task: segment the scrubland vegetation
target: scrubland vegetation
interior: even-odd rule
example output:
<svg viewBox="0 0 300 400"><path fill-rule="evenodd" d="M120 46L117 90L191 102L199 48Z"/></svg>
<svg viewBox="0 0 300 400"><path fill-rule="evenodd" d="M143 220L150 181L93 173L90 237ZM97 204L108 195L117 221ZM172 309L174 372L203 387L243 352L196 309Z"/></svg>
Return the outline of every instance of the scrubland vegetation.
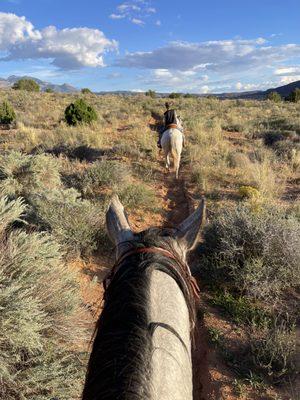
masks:
<svg viewBox="0 0 300 400"><path fill-rule="evenodd" d="M78 399L85 369L87 334L91 334L91 316L80 294L79 279L68 267L73 260L85 260L107 254L112 250L104 230L104 215L111 193L118 193L133 218L153 220L155 215L164 215L162 198L157 196L156 185L161 175L162 163L156 145L157 137L156 126L163 111L164 99L156 99L152 92L134 97L97 96L86 90L83 95L86 106L82 106L82 94L66 95L2 90L0 100L11 105L16 117L15 125L0 131L0 244L1 248L0 273L1 286L0 303L0 338L2 351L0 363L1 395L3 399ZM293 385L296 368L296 327L299 316L297 306L300 272L300 206L299 202L300 156L300 105L295 103L183 98L173 97L173 101L184 122L188 144L183 159L184 178L191 196L196 200L203 194L208 198L208 220L193 268L203 287L204 315L212 308L220 312L235 329L243 332L243 340L232 349L227 333L207 324L207 329L219 354L236 375L233 385L242 399L244 388L250 386L262 392L270 385ZM83 114L91 107L94 118L68 125L64 113L70 104L78 105Z"/></svg>

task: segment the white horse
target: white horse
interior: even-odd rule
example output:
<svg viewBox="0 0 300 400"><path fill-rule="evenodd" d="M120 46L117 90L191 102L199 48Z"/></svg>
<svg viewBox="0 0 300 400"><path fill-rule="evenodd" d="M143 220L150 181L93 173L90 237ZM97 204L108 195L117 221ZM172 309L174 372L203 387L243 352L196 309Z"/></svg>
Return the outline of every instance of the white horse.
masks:
<svg viewBox="0 0 300 400"><path fill-rule="evenodd" d="M176 124L178 128L170 128L165 131L162 136L161 140L161 144L165 155L166 161L166 167L168 171L171 165L170 160L170 154L173 158L174 169L177 180L178 179L179 169L180 165L181 155L184 143L184 135L182 131L183 127L182 126L182 122L180 117L178 115Z"/></svg>

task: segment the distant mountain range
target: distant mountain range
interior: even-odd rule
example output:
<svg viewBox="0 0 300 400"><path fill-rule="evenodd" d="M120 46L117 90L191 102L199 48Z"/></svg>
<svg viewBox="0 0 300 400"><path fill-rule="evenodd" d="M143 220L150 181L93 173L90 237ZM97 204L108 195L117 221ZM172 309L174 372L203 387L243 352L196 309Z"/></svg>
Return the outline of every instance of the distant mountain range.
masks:
<svg viewBox="0 0 300 400"><path fill-rule="evenodd" d="M216 94L215 96L219 97L220 98L225 98L246 99L254 99L261 100L266 99L266 98L270 92L276 91L278 93L283 97L285 97L289 95L294 89L299 88L300 90L300 80L285 85L274 88L271 88L264 91L252 91L248 92L232 93L228 93Z"/></svg>
<svg viewBox="0 0 300 400"><path fill-rule="evenodd" d="M296 88L300 88L300 81L296 81L289 84L282 86L274 88L269 89L264 91L251 91L243 92L221 93L197 94L192 94L196 97L205 97L214 96L221 99L252 99L261 100L266 99L267 95L271 92L275 91L279 93L283 97L287 96ZM139 92L125 91L116 91L108 92L102 91L95 94L103 95L108 94L131 95L136 95L140 94ZM157 97L168 97L170 93L162 93L156 92ZM184 95L184 93L181 94Z"/></svg>
<svg viewBox="0 0 300 400"><path fill-rule="evenodd" d="M40 80L40 79L29 76L19 76L11 75L13 76L9 76L7 79L1 78L0 79L0 88L6 88L10 87L16 82L21 79L29 79L33 80L38 83L38 84L43 92L47 89L51 89L55 92L64 93L72 93L77 92L80 90L68 84L64 84L60 85L58 84L54 84Z"/></svg>
<svg viewBox="0 0 300 400"><path fill-rule="evenodd" d="M195 94L196 97L202 97L213 96L217 97L221 99L252 99L261 100L265 99L270 92L275 91L279 93L283 97L287 96L296 88L300 88L300 81L296 81L286 85L274 88L269 89L264 91L256 91L225 93L221 93L199 94ZM33 77L27 76L17 76L13 75L5 79L0 77L0 88L7 88L11 87L14 83L23 78L27 79L31 79L38 83L42 91L44 91L49 88L55 92L64 93L75 93L81 90L68 84L63 84L61 85L49 83ZM136 92L119 90L120 91L108 91L94 92L99 95L111 94L126 95L124 96L138 95L140 92ZM155 94L159 97L168 97L169 93L157 93Z"/></svg>

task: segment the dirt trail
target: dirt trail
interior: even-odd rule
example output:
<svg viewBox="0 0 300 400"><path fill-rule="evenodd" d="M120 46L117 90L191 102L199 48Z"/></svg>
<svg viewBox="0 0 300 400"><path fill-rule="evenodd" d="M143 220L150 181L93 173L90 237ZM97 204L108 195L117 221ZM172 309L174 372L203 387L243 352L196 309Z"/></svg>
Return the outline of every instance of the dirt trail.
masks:
<svg viewBox="0 0 300 400"><path fill-rule="evenodd" d="M164 193L163 202L163 207L165 211L164 216L163 226L168 227L175 227L187 217L194 210L191 198L189 194L186 182L188 182L189 166L182 162L178 181L175 178L174 172L169 173L165 171L163 157L161 153L160 162L160 171L158 177L160 182L160 190ZM203 319L199 316L197 323L194 339L193 362L194 400L209 400L215 391L211 384L211 381L208 362L208 353L207 334ZM214 396L213 398L218 398Z"/></svg>

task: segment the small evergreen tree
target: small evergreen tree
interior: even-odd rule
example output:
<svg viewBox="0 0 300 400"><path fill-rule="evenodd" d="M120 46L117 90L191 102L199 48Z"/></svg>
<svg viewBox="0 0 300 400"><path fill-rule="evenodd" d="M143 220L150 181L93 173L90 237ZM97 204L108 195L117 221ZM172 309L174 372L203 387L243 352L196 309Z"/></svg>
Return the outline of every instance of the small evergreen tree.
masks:
<svg viewBox="0 0 300 400"><path fill-rule="evenodd" d="M189 93L185 93L187 94L184 94L184 98L193 98L196 96L194 95Z"/></svg>
<svg viewBox="0 0 300 400"><path fill-rule="evenodd" d="M300 90L299 88L295 88L290 94L287 98L288 101L296 103L300 101Z"/></svg>
<svg viewBox="0 0 300 400"><path fill-rule="evenodd" d="M14 83L13 88L13 89L18 90L24 90L32 92L39 92L40 90L38 83L31 79L27 79L23 78L25 79L21 79Z"/></svg>
<svg viewBox="0 0 300 400"><path fill-rule="evenodd" d="M92 91L88 88L83 88L81 91L82 94L92 94Z"/></svg>
<svg viewBox="0 0 300 400"><path fill-rule="evenodd" d="M13 122L15 121L16 117L14 110L10 103L6 101L3 101L1 105L0 103L0 124L9 125Z"/></svg>
<svg viewBox="0 0 300 400"><path fill-rule="evenodd" d="M274 91L273 91L269 93L268 92L267 99L277 103L281 101L282 100L281 96L278 92Z"/></svg>
<svg viewBox="0 0 300 400"><path fill-rule="evenodd" d="M156 92L152 90L149 89L145 94L147 96L152 98L156 98Z"/></svg>
<svg viewBox="0 0 300 400"><path fill-rule="evenodd" d="M68 125L69 125L73 126L78 124L85 123L89 124L93 121L97 121L97 114L94 108L88 104L82 99L79 99L72 103L66 108L65 113L65 119Z"/></svg>
<svg viewBox="0 0 300 400"><path fill-rule="evenodd" d="M181 94L179 93L174 93L174 92L170 94L169 97L169 98L174 99L176 99L181 98Z"/></svg>

